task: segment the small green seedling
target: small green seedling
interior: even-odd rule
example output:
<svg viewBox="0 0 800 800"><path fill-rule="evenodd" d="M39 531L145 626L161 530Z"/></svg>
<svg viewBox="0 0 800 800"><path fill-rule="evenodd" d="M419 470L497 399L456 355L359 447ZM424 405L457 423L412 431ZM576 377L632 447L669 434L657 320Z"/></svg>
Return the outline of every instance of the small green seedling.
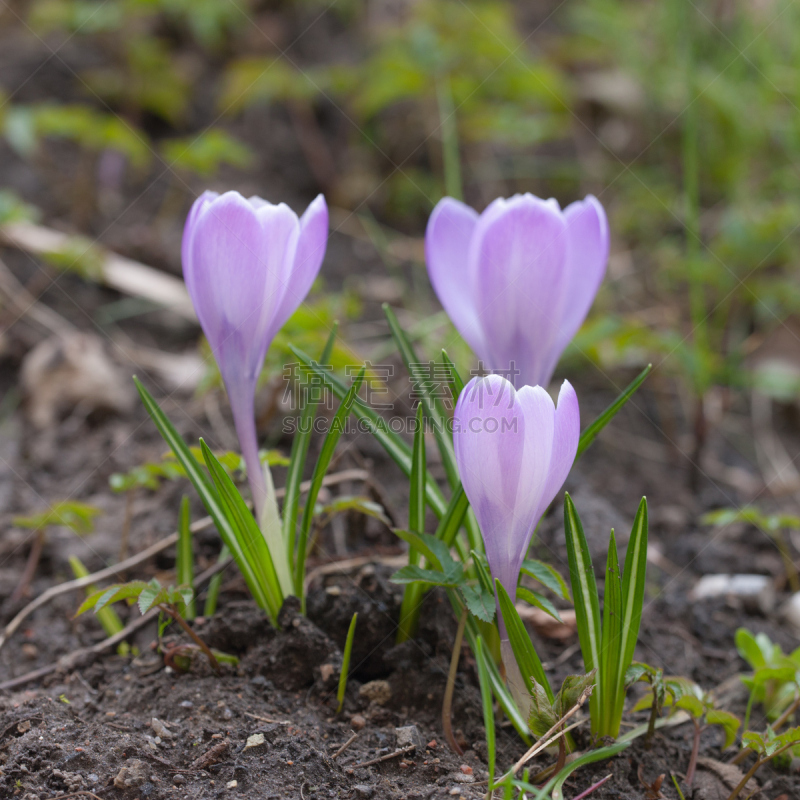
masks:
<svg viewBox="0 0 800 800"><path fill-rule="evenodd" d="M658 698L662 685L664 692L662 706L671 707L673 711L682 710L688 713L694 725L694 734L693 745L685 780L686 785L691 788L696 769L699 752L701 735L710 725L717 725L723 728L725 736L723 749L728 748L734 743L741 721L732 713L715 708L713 697L691 680L681 677L670 677L663 679L663 683L652 684L651 690L633 707L632 712L651 709Z"/></svg>
<svg viewBox="0 0 800 800"><path fill-rule="evenodd" d="M531 694L531 709L528 722L531 732L536 736L541 738L560 730L565 725L562 721L570 710L590 693L595 685L597 668L584 675L570 675L565 678L559 691L553 699L547 688L533 680L533 690ZM565 764L567 751L565 737L563 736L558 739L559 751L555 772L559 772Z"/></svg>
<svg viewBox="0 0 800 800"><path fill-rule="evenodd" d="M65 526L78 535L85 535L93 531L95 517L102 513L100 509L88 504L77 501L62 501L51 504L45 511L29 516L16 516L11 523L18 527L35 530L35 537L29 553L27 562L19 581L10 598L15 603L25 595L34 576L45 542L45 531L52 526Z"/></svg>
<svg viewBox="0 0 800 800"><path fill-rule="evenodd" d="M626 687L638 681L643 681L650 685L652 696L651 711L644 743L647 750L651 748L657 721L661 714L666 698L667 688L662 669L638 662L634 662L627 671L625 678Z"/></svg>
<svg viewBox="0 0 800 800"><path fill-rule="evenodd" d="M738 652L754 671L751 675L742 675L741 679L750 692L745 723L746 730L753 702L758 702L763 706L768 720L772 723L786 712L793 713L800 703L800 647L787 655L782 650L780 646L772 642L766 634L761 633L754 635L744 628L736 630L735 641Z"/></svg>
<svg viewBox="0 0 800 800"><path fill-rule="evenodd" d="M343 657L337 692L337 699L338 703L337 710L337 714L341 713L344 703L353 644L357 621L358 613L354 613L349 627L343 652Z"/></svg>
<svg viewBox="0 0 800 800"><path fill-rule="evenodd" d="M204 654L215 671L219 673L220 667L218 657L188 624L181 614L179 609L193 603L194 591L189 586L171 587L164 587L154 577L150 582L136 581L113 585L92 594L79 607L76 616L82 614L91 609L98 613L112 603L124 600L131 604L135 602L143 615L155 608L179 624ZM171 661L171 666L181 666L172 658L176 653L166 653L165 658Z"/></svg>
<svg viewBox="0 0 800 800"><path fill-rule="evenodd" d="M114 609L110 607L100 609L97 613L97 618L107 636L110 637L118 633L124 629L124 624ZM69 562L76 579L87 577L90 573L77 556L69 556ZM126 642L122 641L117 648L117 653L122 656L126 656L132 653L131 646ZM99 591L95 585L88 585L85 590L87 597Z"/></svg>
<svg viewBox="0 0 800 800"><path fill-rule="evenodd" d="M794 750L800 742L800 727L792 728L779 735L774 732L772 728L768 727L765 733L749 731L745 732L742 738L742 745L745 751L754 751L758 758L726 800L736 800L749 781L761 767L789 750Z"/></svg>

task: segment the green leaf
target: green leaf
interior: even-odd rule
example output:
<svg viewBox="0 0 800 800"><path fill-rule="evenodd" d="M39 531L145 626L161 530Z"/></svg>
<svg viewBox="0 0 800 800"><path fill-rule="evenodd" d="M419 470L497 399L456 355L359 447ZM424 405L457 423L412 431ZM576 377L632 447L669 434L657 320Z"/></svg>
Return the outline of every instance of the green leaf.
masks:
<svg viewBox="0 0 800 800"><path fill-rule="evenodd" d="M566 492L564 513L566 544L579 640L585 668L588 672L596 668L601 668L601 629L599 600L593 568L587 544L580 519L570 496ZM603 687L601 683L590 698L590 714L592 722L592 729L595 733L600 720Z"/></svg>
<svg viewBox="0 0 800 800"><path fill-rule="evenodd" d="M448 575L439 570L430 569L424 568L418 565L406 565L392 575L390 579L393 583L404 585L419 582L431 585L435 585L449 587L453 587L461 585L463 578L463 573L459 579L454 579L452 575Z"/></svg>
<svg viewBox="0 0 800 800"><path fill-rule="evenodd" d="M412 455L412 465L410 485L409 510L409 529L417 533L425 533L425 514L426 510L425 495L425 482L427 470L424 429L423 405L419 403L416 414L416 427ZM413 554L409 553L410 561Z"/></svg>
<svg viewBox="0 0 800 800"><path fill-rule="evenodd" d="M488 563L484 554L473 550L470 553L481 588L487 594L494 597L494 584L492 580Z"/></svg>
<svg viewBox="0 0 800 800"><path fill-rule="evenodd" d="M567 601L571 601L569 590L565 580L553 566L538 560L530 559L523 560L521 571L536 580L544 586Z"/></svg>
<svg viewBox="0 0 800 800"><path fill-rule="evenodd" d="M337 409L325 438L312 475L311 483L304 508L297 545L294 578L294 589L297 596L301 598L304 607L305 602L304 593L305 568L308 540L313 519L313 512L322 483L333 456L335 448L344 429L344 423L352 409L363 405L356 397L364 378L366 367L362 368Z"/></svg>
<svg viewBox="0 0 800 800"><path fill-rule="evenodd" d="M538 738L542 737L558 722L560 715L553 710L553 702L545 688L534 680L530 689L531 707L528 724L532 734Z"/></svg>
<svg viewBox="0 0 800 800"><path fill-rule="evenodd" d="M626 670L625 675L624 684L626 688L643 679L650 674L651 668L644 664L638 663L634 663Z"/></svg>
<svg viewBox="0 0 800 800"><path fill-rule="evenodd" d="M622 635L622 583L620 575L615 536L612 529L607 556L601 646L601 662L599 668L603 702L600 729L602 734L616 738L619 733L619 723L615 715L618 692L624 695L624 669L620 675L621 650L623 646Z"/></svg>
<svg viewBox="0 0 800 800"><path fill-rule="evenodd" d="M391 334L397 346L409 374L420 396L425 413L433 423L434 433L446 475L451 487L458 485L459 478L452 441L447 424L447 418L441 399L432 395L428 381L419 379L415 367L421 363L410 342L389 305L384 302L383 307L389 326Z"/></svg>
<svg viewBox="0 0 800 800"><path fill-rule="evenodd" d="M725 732L725 741L722 749L726 749L732 745L736 739L736 735L741 723L738 717L731 713L726 711L715 709L710 709L706 715L706 720L708 724L722 726Z"/></svg>
<svg viewBox="0 0 800 800"><path fill-rule="evenodd" d="M563 623L558 611L551 601L546 597L523 586L518 586L517 591L517 597L522 600L544 611L557 621Z"/></svg>
<svg viewBox="0 0 800 800"><path fill-rule="evenodd" d="M592 750L565 765L559 773L546 784L540 796L544 800L550 792L551 800L563 800L563 785L572 773L583 766L612 758L630 746L630 742L619 742L612 745Z"/></svg>
<svg viewBox="0 0 800 800"><path fill-rule="evenodd" d="M46 511L30 516L16 516L11 520L14 526L35 530L43 529L52 526L65 526L80 535L91 533L94 527L94 518L102 513L100 509L94 506L77 501L62 501L51 504Z"/></svg>
<svg viewBox="0 0 800 800"><path fill-rule="evenodd" d="M229 550L256 602L263 609L267 610L274 622L280 605L276 598L268 598L265 587L261 581L256 565L249 560L245 549L227 515L226 508L221 501L214 484L191 453L188 447L155 401L138 379L134 376L134 382L148 413L162 436L187 474L205 507L215 524L225 545Z"/></svg>
<svg viewBox="0 0 800 800"><path fill-rule="evenodd" d="M648 364L646 368L628 385L611 405L607 407L595 421L581 433L576 455L576 460L593 442L597 436L627 402L642 384L652 369L652 364Z"/></svg>
<svg viewBox="0 0 800 800"><path fill-rule="evenodd" d="M449 384L452 396L452 401L455 408L460 395L464 387L464 383L455 366L444 349L442 351L442 362L447 371Z"/></svg>
<svg viewBox="0 0 800 800"><path fill-rule="evenodd" d="M190 527L190 511L189 500L188 496L183 496L180 507L178 531L178 541L176 561L176 579L179 584L191 587L194 582L194 559L192 547L192 535ZM188 620L192 620L197 615L192 595L189 603L185 603L179 610L183 617Z"/></svg>
<svg viewBox="0 0 800 800"><path fill-rule="evenodd" d="M584 675L570 675L566 676L553 704L554 712L557 718L561 718L571 709L577 704L580 698L589 687L596 685L597 673L596 669Z"/></svg>
<svg viewBox="0 0 800 800"><path fill-rule="evenodd" d="M514 655L527 688L531 692L535 681L543 686L550 701L554 701L554 695L539 658L511 598L500 582L496 579L495 583L500 610Z"/></svg>
<svg viewBox="0 0 800 800"><path fill-rule="evenodd" d="M470 612L476 617L484 622L489 623L494 619L495 611L495 599L493 594L485 592L480 585L475 587L467 586L462 586L461 591L465 602Z"/></svg>
<svg viewBox="0 0 800 800"><path fill-rule="evenodd" d="M150 585L141 591L137 600L140 613L143 615L156 604L167 601L167 593L162 587Z"/></svg>
<svg viewBox="0 0 800 800"><path fill-rule="evenodd" d="M251 592L255 586L256 592L254 596L261 607L268 611L273 620L276 619L284 598L283 590L265 539L253 516L230 477L203 440L200 440L204 459L214 482L219 500L219 505L232 532L234 547L228 546L236 559L237 550L247 571L242 570L246 580L250 574L252 582Z"/></svg>
<svg viewBox="0 0 800 800"><path fill-rule="evenodd" d="M287 471L284 502L282 512L283 535L290 558L294 558L295 542L301 485L311 439L313 425L317 412L317 403L304 402L300 411L300 425L293 438L289 467ZM330 358L339 324L335 322L321 355L321 365L326 365Z"/></svg>
<svg viewBox="0 0 800 800"><path fill-rule="evenodd" d="M444 573L447 583L459 583L463 576L463 566L454 560L450 552L450 548L442 541L434 536L396 529L395 534L421 553L429 561L431 566Z"/></svg>
<svg viewBox="0 0 800 800"><path fill-rule="evenodd" d="M454 491L445 511L441 518L434 535L438 539L442 541L448 546L452 545L459 530L469 509L469 501L460 483Z"/></svg>
<svg viewBox="0 0 800 800"><path fill-rule="evenodd" d="M622 607L620 657L616 681L618 689L616 715L621 718L624 701L624 676L628 667L632 662L639 632L643 610L647 563L648 533L648 511L646 498L642 498L633 525L627 550L622 585Z"/></svg>
<svg viewBox="0 0 800 800"><path fill-rule="evenodd" d="M755 670L766 666L770 653L765 653L754 635L744 628L739 628L735 633L734 641L739 655Z"/></svg>
<svg viewBox="0 0 800 800"><path fill-rule="evenodd" d="M390 430L387 423L379 414L364 403L355 403L350 410L368 429L378 442L406 475L410 477L412 465L411 449L399 436ZM326 387L341 399L347 395L347 388L342 382L300 350L290 345L289 349L298 359L303 364L320 377ZM447 503L433 476L428 473L426 480L426 490L427 502L436 515L441 517L447 509Z"/></svg>
<svg viewBox="0 0 800 800"><path fill-rule="evenodd" d="M111 603L138 597L142 590L146 589L149 584L143 581L133 581L125 584L116 584L97 591L89 595L81 605L76 613L76 616L80 615L93 608L96 612L100 610Z"/></svg>
<svg viewBox="0 0 800 800"><path fill-rule="evenodd" d="M692 716L697 719L700 719L703 715L705 711L705 707L703 701L694 696L689 694L685 694L675 701L675 707L686 711Z"/></svg>
<svg viewBox="0 0 800 800"><path fill-rule="evenodd" d="M337 714L341 712L343 707L351 658L353 644L357 621L358 613L353 614L348 631L343 652L342 664L337 691L337 699L338 703L337 710Z"/></svg>

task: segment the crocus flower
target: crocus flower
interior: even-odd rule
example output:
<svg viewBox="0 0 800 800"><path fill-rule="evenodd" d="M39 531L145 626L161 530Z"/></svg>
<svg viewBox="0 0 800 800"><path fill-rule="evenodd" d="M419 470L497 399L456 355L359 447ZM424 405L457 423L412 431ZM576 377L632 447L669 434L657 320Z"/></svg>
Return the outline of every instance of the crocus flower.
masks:
<svg viewBox="0 0 800 800"><path fill-rule="evenodd" d="M492 576L500 581L511 598L515 599L519 573L534 531L541 517L565 481L576 455L580 431L578 399L573 388L566 380L561 386L557 408L547 392L541 386L524 386L519 390L498 374L470 380L460 394L453 420L455 455L463 487L479 523ZM501 652L511 691L521 711L527 716L530 710L530 699L515 659L501 614L498 608Z"/></svg>
<svg viewBox="0 0 800 800"><path fill-rule="evenodd" d="M608 223L602 206L592 195L561 210L555 199L545 200L527 194L494 200L480 215L468 206L448 196L439 202L431 215L426 232L426 259L430 278L439 299L453 323L487 369L509 377L517 388L527 385L547 386L561 355L585 319L605 273L609 247Z"/></svg>
<svg viewBox="0 0 800 800"><path fill-rule="evenodd" d="M247 469L257 517L260 521L266 494L266 482L259 459L254 412L255 389L267 350L274 336L304 299L317 275L325 253L328 230L328 210L322 194L315 199L300 218L285 204L274 205L258 197L245 198L237 192L218 193L207 191L194 202L185 225L182 247L182 257L184 278L200 323L216 359L231 405L236 429Z"/></svg>
<svg viewBox="0 0 800 800"><path fill-rule="evenodd" d="M473 378L462 390L456 407L453 426L455 454L463 487L478 520L493 578L499 579L511 597L515 597L519 573L533 533L539 520L565 481L576 455L580 432L578 399L573 388L566 380L562 385L556 407L548 393L541 386L526 386L516 391L511 383L499 375Z"/></svg>

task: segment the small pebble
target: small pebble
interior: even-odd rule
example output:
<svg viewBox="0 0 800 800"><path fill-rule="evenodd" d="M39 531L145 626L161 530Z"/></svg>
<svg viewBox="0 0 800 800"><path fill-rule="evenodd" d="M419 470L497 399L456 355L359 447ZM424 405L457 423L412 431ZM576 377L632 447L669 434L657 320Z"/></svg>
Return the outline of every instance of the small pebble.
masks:
<svg viewBox="0 0 800 800"><path fill-rule="evenodd" d="M237 780L232 780L228 782L227 781L226 787L229 789L235 788L239 785Z"/></svg>
<svg viewBox="0 0 800 800"><path fill-rule="evenodd" d="M390 684L385 680L373 680L363 685L359 690L359 695L364 698L379 705L385 705L391 699L392 693Z"/></svg>
<svg viewBox="0 0 800 800"><path fill-rule="evenodd" d="M186 784L186 778L180 774L174 775L172 780L174 785L179 786Z"/></svg>
<svg viewBox="0 0 800 800"><path fill-rule="evenodd" d="M473 773L473 768L470 766L466 764L462 764L460 767L461 772L465 774L466 775L472 775Z"/></svg>
<svg viewBox="0 0 800 800"><path fill-rule="evenodd" d="M351 726L354 731L359 731L363 729L366 724L366 720L362 715L356 714L351 718L350 722Z"/></svg>

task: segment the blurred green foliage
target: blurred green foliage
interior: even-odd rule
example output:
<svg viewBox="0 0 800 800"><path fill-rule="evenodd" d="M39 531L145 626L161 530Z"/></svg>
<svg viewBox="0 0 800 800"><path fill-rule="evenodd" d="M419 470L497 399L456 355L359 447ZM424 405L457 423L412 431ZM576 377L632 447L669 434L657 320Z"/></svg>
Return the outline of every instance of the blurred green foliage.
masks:
<svg viewBox="0 0 800 800"><path fill-rule="evenodd" d="M87 49L74 78L74 92L28 100L0 97L0 132L16 153L38 165L54 140L66 141L94 157L115 150L144 179L167 166L178 174L161 214L183 213L191 188L198 191L221 169L278 169L250 130L265 107L288 124L312 180L333 205L369 211L385 226L418 234L432 205L447 191L457 194L463 182L466 200L481 207L495 196L530 191L568 202L593 190L610 212L615 259L594 313L570 353L606 366L654 362L682 377L690 390L701 395L714 383L743 386L753 383L744 356L761 336L800 311L800 238L797 230L800 208L800 4L790 0L569 0L551 12L509 0L432 0L410 3L367 4L353 0L282 0L274 2L211 0L27 0L25 20L38 37ZM294 321L272 350L277 363L287 355L285 340L313 353L329 317L318 309L312 319ZM18 219L25 207L0 195L0 219ZM792 397L800 393L800 383L785 389Z"/></svg>

